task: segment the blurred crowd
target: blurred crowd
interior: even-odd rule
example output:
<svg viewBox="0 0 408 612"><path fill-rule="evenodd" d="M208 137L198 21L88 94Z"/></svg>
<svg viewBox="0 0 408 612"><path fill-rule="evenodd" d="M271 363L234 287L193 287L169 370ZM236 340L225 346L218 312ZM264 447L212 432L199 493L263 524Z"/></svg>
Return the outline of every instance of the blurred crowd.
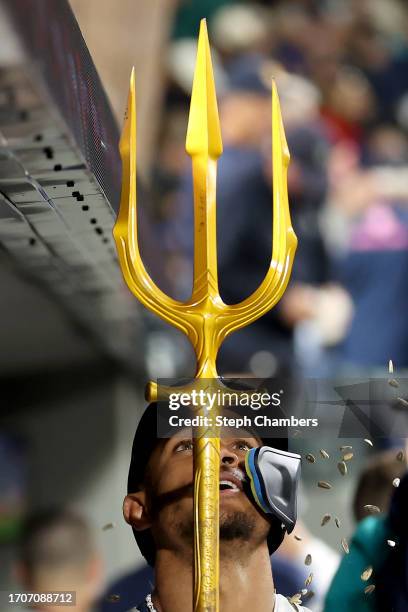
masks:
<svg viewBox="0 0 408 612"><path fill-rule="evenodd" d="M229 337L219 356L219 372L249 372L261 377L296 371L315 376L383 372L390 358L401 369L408 365L408 321L405 315L408 268L408 7L398 0L291 0L259 3L224 0L180 2L166 58L166 97L153 176L157 225L167 253L166 273L178 297L187 297L192 288L193 210L191 167L184 148L199 19L207 15L212 49L224 150L218 166L217 191L218 254L221 294L226 303L235 303L250 294L260 283L270 262L272 225L271 118L271 82L276 79L291 158L288 180L292 222L299 241L291 282L280 305L254 325Z"/></svg>

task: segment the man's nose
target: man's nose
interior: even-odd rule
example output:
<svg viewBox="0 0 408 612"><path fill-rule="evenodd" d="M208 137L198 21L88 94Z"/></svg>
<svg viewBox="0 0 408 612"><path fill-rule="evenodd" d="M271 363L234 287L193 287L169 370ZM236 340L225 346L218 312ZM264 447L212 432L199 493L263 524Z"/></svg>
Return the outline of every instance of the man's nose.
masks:
<svg viewBox="0 0 408 612"><path fill-rule="evenodd" d="M221 445L220 456L221 465L238 466L239 460L237 454L235 454L232 450L227 447Z"/></svg>

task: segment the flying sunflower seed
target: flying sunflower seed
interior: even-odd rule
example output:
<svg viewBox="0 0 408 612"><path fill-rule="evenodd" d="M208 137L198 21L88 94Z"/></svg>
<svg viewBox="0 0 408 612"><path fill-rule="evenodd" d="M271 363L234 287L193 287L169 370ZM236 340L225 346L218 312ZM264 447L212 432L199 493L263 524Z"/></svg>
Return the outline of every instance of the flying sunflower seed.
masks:
<svg viewBox="0 0 408 612"><path fill-rule="evenodd" d="M305 455L305 457L307 461L311 463L315 463L316 460L313 454L309 453Z"/></svg>
<svg viewBox="0 0 408 612"><path fill-rule="evenodd" d="M108 601L114 603L120 601L120 595L116 594L110 594L112 595L108 595L107 598Z"/></svg>
<svg viewBox="0 0 408 612"><path fill-rule="evenodd" d="M115 528L115 524L114 522L111 522L106 524L102 527L103 532L104 531L105 531Z"/></svg>
<svg viewBox="0 0 408 612"><path fill-rule="evenodd" d="M302 541L302 538L300 536L296 535L294 535L294 538L298 541Z"/></svg>
<svg viewBox="0 0 408 612"><path fill-rule="evenodd" d="M393 361L390 359L389 361L388 370L391 375L394 372Z"/></svg>
<svg viewBox="0 0 408 612"><path fill-rule="evenodd" d="M396 546L396 542L392 540L387 540L387 544L392 548L394 548Z"/></svg>
<svg viewBox="0 0 408 612"><path fill-rule="evenodd" d="M365 594L371 594L375 589L375 585L371 584L372 585L368 585L364 590Z"/></svg>
<svg viewBox="0 0 408 612"><path fill-rule="evenodd" d="M404 451L400 450L402 451L399 451L396 457L397 460L402 462L403 460L404 462L405 456Z"/></svg>
<svg viewBox="0 0 408 612"><path fill-rule="evenodd" d="M341 544L343 549L346 554L349 554L349 547L346 539L343 538L341 541Z"/></svg>
<svg viewBox="0 0 408 612"><path fill-rule="evenodd" d="M396 488L398 488L400 484L400 478L395 478L392 482L393 486Z"/></svg>
<svg viewBox="0 0 408 612"><path fill-rule="evenodd" d="M308 587L309 587L312 582L313 578L313 573L311 572L305 581L305 586Z"/></svg>
<svg viewBox="0 0 408 612"><path fill-rule="evenodd" d="M353 458L354 454L351 452L344 454L343 457L343 461L349 461Z"/></svg>
<svg viewBox="0 0 408 612"><path fill-rule="evenodd" d="M326 450L322 449L320 449L320 453L323 459L329 459L329 455Z"/></svg>
<svg viewBox="0 0 408 612"><path fill-rule="evenodd" d="M292 596L293 597L288 598L289 603L296 605L301 605L302 601L301 600L301 593L297 593Z"/></svg>
<svg viewBox="0 0 408 612"><path fill-rule="evenodd" d="M312 556L309 554L307 554L305 558L304 563L306 566L310 566L312 562Z"/></svg>
<svg viewBox="0 0 408 612"><path fill-rule="evenodd" d="M361 580L365 582L369 580L370 579L373 572L373 568L370 566L369 566L362 572L361 576Z"/></svg>
<svg viewBox="0 0 408 612"><path fill-rule="evenodd" d="M352 450L353 447L349 445L344 445L346 446L341 446L340 449L341 452L348 451L348 450Z"/></svg>
<svg viewBox="0 0 408 612"><path fill-rule="evenodd" d="M373 447L373 445L372 441L368 439L364 439L364 442L370 446Z"/></svg>
<svg viewBox="0 0 408 612"><path fill-rule="evenodd" d="M322 518L321 523L322 528L325 525L330 521L331 517L331 515L329 514L325 514Z"/></svg>
<svg viewBox="0 0 408 612"><path fill-rule="evenodd" d="M408 409L408 401L406 399L399 397L397 398L398 404L399 404L401 408Z"/></svg>
<svg viewBox="0 0 408 612"><path fill-rule="evenodd" d="M343 461L342 461L337 464L337 466L339 471L341 475L345 476L347 473L348 472L346 463Z"/></svg>
<svg viewBox="0 0 408 612"><path fill-rule="evenodd" d="M332 487L333 486L329 483L325 481L318 481L317 486L324 489L331 489Z"/></svg>
<svg viewBox="0 0 408 612"><path fill-rule="evenodd" d="M365 504L363 508L370 514L376 514L381 512L380 508L378 506L369 504Z"/></svg>
<svg viewBox="0 0 408 612"><path fill-rule="evenodd" d="M389 385L395 388L398 388L399 386L399 384L397 380L393 378L391 379L389 379L388 382Z"/></svg>
<svg viewBox="0 0 408 612"><path fill-rule="evenodd" d="M337 517L335 517L335 521L336 527L340 529L341 527L341 522L339 518Z"/></svg>

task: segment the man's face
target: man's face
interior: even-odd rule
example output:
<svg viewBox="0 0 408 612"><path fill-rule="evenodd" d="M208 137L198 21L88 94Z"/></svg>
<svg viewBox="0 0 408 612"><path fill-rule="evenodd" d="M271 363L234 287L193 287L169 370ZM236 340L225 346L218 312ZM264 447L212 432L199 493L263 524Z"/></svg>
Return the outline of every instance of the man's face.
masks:
<svg viewBox="0 0 408 612"><path fill-rule="evenodd" d="M193 516L193 441L190 430L186 429L175 436L160 443L153 452L148 465L148 474L146 486L147 506L152 519L152 532L158 546L162 545L171 548L192 546L194 525ZM225 432L220 441L220 536L222 553L223 542L245 541L255 546L266 540L270 525L264 514L258 510L248 496L245 467L245 456L249 449L260 446L261 441L247 433L245 438L233 436L233 432Z"/></svg>

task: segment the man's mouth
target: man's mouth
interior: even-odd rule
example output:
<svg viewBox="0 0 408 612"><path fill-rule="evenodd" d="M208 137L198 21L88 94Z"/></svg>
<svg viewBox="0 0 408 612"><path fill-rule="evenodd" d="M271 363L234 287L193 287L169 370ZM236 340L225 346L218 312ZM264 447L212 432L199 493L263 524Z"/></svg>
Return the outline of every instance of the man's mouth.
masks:
<svg viewBox="0 0 408 612"><path fill-rule="evenodd" d="M245 476L241 470L235 467L232 471L224 471L220 473L220 494L223 495L234 494L238 493L243 490L243 481L245 480Z"/></svg>

